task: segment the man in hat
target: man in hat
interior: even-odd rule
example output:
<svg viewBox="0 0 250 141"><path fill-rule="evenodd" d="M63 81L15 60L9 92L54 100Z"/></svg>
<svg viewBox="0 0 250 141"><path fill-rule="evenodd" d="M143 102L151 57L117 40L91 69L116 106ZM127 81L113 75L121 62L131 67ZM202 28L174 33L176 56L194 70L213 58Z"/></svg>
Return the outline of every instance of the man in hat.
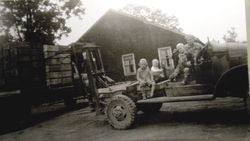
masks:
<svg viewBox="0 0 250 141"><path fill-rule="evenodd" d="M169 77L171 81L172 81L176 80L176 76L177 77L182 73L184 74L184 78L182 82L183 84L187 84L189 75L191 73L189 73L191 65L191 61L187 58L189 54L187 48L182 44L184 43L178 43L175 50L173 52L173 58L175 62L175 64L177 64L174 71L170 76L171 77Z"/></svg>

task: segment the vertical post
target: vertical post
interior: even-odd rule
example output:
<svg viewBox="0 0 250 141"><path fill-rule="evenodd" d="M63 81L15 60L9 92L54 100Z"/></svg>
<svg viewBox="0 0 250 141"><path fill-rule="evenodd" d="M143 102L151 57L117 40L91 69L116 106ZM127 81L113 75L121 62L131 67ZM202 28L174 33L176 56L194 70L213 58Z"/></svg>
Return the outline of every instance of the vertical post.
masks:
<svg viewBox="0 0 250 141"><path fill-rule="evenodd" d="M167 72L166 67L165 65L161 68L163 69L164 77L167 78L168 77L167 74L166 70Z"/></svg>
<svg viewBox="0 0 250 141"><path fill-rule="evenodd" d="M100 109L100 105L98 96L98 92L96 86L96 79L92 76L93 77L88 80L90 80L89 83L90 81L91 92L93 95L94 100L96 104L95 107L96 115L100 115L101 113Z"/></svg>
<svg viewBox="0 0 250 141"><path fill-rule="evenodd" d="M100 105L99 101L97 88L96 85L96 80L93 75L92 72L90 64L92 58L89 51L87 53L86 68L87 73L89 81L89 83L91 94L93 97L96 104L95 107L96 115L100 115L101 114L100 109Z"/></svg>
<svg viewBox="0 0 250 141"><path fill-rule="evenodd" d="M170 64L170 60L168 55L166 55L166 64L169 68Z"/></svg>
<svg viewBox="0 0 250 141"><path fill-rule="evenodd" d="M83 85L84 85L81 73L83 73L79 71L79 67L81 67L79 62L78 59L77 54L75 49L75 45L74 45L70 47L72 47L72 54L75 60L75 66L77 70L80 84L80 87L83 92L85 92L84 89Z"/></svg>
<svg viewBox="0 0 250 141"><path fill-rule="evenodd" d="M250 17L249 19L250 13L249 14L250 10L250 1L248 0L245 1L246 5L246 16L247 30L247 36L248 34L247 39L248 42L247 43L248 45L247 50L248 56L247 54L248 58L248 72L249 86L250 88L250 51L249 47L250 43ZM250 92L248 92L248 97L250 94Z"/></svg>

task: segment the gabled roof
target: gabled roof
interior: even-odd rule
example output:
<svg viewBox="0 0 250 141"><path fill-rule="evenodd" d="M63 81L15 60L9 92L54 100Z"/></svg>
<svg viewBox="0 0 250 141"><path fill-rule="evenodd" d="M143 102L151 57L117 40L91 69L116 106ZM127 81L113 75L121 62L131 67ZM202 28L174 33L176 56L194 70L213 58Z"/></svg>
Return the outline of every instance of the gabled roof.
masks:
<svg viewBox="0 0 250 141"><path fill-rule="evenodd" d="M100 18L83 34L77 41L78 42L94 27L101 19L105 17L105 15L106 15L110 13L116 14L127 17L127 18L131 18L131 19L143 22L144 24L151 25L158 28L165 30L169 32L174 32L172 33L178 34L182 36L186 36L187 34L181 32L165 27L162 26L158 24L154 23L141 19L138 18L134 16L124 13L114 10L111 9L109 10Z"/></svg>

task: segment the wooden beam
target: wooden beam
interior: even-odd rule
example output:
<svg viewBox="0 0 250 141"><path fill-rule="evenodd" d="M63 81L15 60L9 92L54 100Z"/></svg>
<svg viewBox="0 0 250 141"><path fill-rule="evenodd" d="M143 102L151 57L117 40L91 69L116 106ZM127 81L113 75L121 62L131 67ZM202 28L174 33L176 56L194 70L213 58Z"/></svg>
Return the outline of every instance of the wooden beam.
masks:
<svg viewBox="0 0 250 141"><path fill-rule="evenodd" d="M214 95L210 94L203 94L205 95L191 96L187 96L171 97L160 97L147 99L143 100L140 100L136 103L161 103L174 102L178 102L193 101L197 101L212 100L215 98Z"/></svg>

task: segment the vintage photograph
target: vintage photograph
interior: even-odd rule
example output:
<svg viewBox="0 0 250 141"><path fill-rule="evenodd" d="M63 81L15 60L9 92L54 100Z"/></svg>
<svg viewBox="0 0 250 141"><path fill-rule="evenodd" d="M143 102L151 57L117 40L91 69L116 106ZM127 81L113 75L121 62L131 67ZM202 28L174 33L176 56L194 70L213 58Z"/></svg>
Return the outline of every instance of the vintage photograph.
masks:
<svg viewBox="0 0 250 141"><path fill-rule="evenodd" d="M250 11L250 2L242 0L102 0L0 0L0 7L0 141L66 141L93 140L110 141L127 140L131 141L144 140L250 140L250 104L247 45L247 25L248 15L246 11Z"/></svg>

